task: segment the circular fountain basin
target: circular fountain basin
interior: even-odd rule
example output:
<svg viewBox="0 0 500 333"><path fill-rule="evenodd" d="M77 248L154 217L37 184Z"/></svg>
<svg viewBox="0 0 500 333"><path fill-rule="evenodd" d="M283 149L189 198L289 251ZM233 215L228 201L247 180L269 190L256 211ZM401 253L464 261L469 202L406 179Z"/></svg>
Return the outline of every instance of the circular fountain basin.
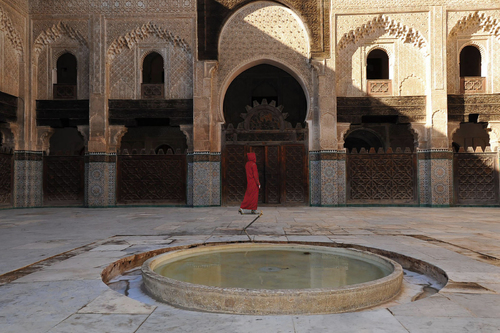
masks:
<svg viewBox="0 0 500 333"><path fill-rule="evenodd" d="M293 244L258 244L246 243L206 246L166 253L147 260L142 267L143 280L147 291L154 297L175 306L197 310L213 312L248 314L317 314L346 312L374 306L390 300L398 294L402 285L403 271L399 264L387 258L360 250Z"/></svg>

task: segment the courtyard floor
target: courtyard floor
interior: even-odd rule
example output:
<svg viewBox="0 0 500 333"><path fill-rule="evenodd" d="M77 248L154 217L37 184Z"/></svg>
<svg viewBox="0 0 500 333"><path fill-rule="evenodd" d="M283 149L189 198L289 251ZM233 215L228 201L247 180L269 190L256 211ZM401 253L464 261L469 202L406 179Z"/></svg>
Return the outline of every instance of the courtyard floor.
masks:
<svg viewBox="0 0 500 333"><path fill-rule="evenodd" d="M413 302L392 302L374 309L342 314L261 316L218 314L189 311L158 303L146 304L111 290L101 279L101 271L112 262L130 255L161 248L195 243L249 240L241 231L254 217L237 215L237 207L197 208L171 208L131 207L110 209L52 208L0 210L0 333L69 332L73 333L114 332L245 332L454 332L500 332L500 208L419 208L371 207L355 208L263 207L264 215L247 230L254 240L349 243L392 251L434 264L447 272L449 283L438 294Z"/></svg>

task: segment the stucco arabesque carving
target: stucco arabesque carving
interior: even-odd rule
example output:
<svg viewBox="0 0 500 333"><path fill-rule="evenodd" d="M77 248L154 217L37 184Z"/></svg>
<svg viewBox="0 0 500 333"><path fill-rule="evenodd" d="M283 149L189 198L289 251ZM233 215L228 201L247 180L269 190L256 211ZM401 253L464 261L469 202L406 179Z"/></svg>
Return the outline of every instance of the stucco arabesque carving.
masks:
<svg viewBox="0 0 500 333"><path fill-rule="evenodd" d="M450 32L450 36L456 36L460 31L464 31L469 29L473 27L478 27L484 32L490 34L499 40L500 40L500 20L492 18L491 16L488 16L484 13L480 13L476 11L460 19Z"/></svg>
<svg viewBox="0 0 500 333"><path fill-rule="evenodd" d="M15 51L22 60L23 54L23 43L21 38L19 34L15 28L12 22L1 6L0 7L0 30L6 33L7 38L12 44Z"/></svg>
<svg viewBox="0 0 500 333"><path fill-rule="evenodd" d="M417 31L392 19L385 15L379 15L368 22L357 28L346 33L340 40L338 44L339 49L341 50L347 47L351 43L355 44L378 29L382 28L390 34L406 43L410 43L423 50L426 49L426 39Z"/></svg>
<svg viewBox="0 0 500 333"><path fill-rule="evenodd" d="M37 149L46 153L49 154L50 144L50 140L51 136L55 133L55 129L48 126L37 126L36 131L37 129Z"/></svg>
<svg viewBox="0 0 500 333"><path fill-rule="evenodd" d="M130 49L139 42L152 35L154 35L161 39L180 47L184 50L189 53L191 52L189 44L182 38L174 35L168 31L150 22L149 22L115 39L110 46L107 54L108 58L112 59L119 54L125 49Z"/></svg>
<svg viewBox="0 0 500 333"><path fill-rule="evenodd" d="M122 125L110 125L109 128L109 134L110 141L108 146L109 148L109 152L112 153L116 152L120 149L122 137L127 133L128 129L126 126Z"/></svg>
<svg viewBox="0 0 500 333"><path fill-rule="evenodd" d="M73 39L77 41L82 45L88 48L88 44L86 40L81 33L70 26L62 22L59 22L41 33L36 39L34 43L34 49L35 55L39 55L44 48L55 41L63 35L66 35Z"/></svg>
<svg viewBox="0 0 500 333"><path fill-rule="evenodd" d="M489 121L488 124L487 129L489 130L490 144L492 151L498 151L500 146L500 121Z"/></svg>
<svg viewBox="0 0 500 333"><path fill-rule="evenodd" d="M341 122L337 123L338 149L344 149L344 146L346 135L350 128L351 124L352 123L346 123Z"/></svg>

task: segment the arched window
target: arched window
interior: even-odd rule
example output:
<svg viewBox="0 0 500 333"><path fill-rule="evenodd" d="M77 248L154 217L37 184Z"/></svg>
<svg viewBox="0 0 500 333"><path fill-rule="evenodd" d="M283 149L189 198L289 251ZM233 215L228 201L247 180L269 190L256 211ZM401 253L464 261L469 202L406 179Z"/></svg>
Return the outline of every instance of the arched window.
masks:
<svg viewBox="0 0 500 333"><path fill-rule="evenodd" d="M481 77L481 56L480 52L478 48L474 46L467 46L462 49L460 56L460 77L472 77L470 76Z"/></svg>
<svg viewBox="0 0 500 333"><path fill-rule="evenodd" d="M70 53L65 53L58 58L56 67L57 73L57 81L54 85L53 98L56 99L77 99L77 60L75 56Z"/></svg>
<svg viewBox="0 0 500 333"><path fill-rule="evenodd" d="M368 95L392 95L392 83L389 79L389 58L386 52L380 49L375 49L368 54L366 66L367 90Z"/></svg>
<svg viewBox="0 0 500 333"><path fill-rule="evenodd" d="M389 58L386 52L380 49L375 49L369 53L367 59L366 74L368 80L383 79L389 79Z"/></svg>
<svg viewBox="0 0 500 333"><path fill-rule="evenodd" d="M465 47L464 47L460 53L460 87L461 93L467 94L480 93L486 93L486 78L481 76L481 54L478 48L474 46L470 45Z"/></svg>
<svg viewBox="0 0 500 333"><path fill-rule="evenodd" d="M143 83L152 84L159 84L164 83L164 63L163 58L159 53L153 52L146 56L143 63Z"/></svg>
<svg viewBox="0 0 500 333"><path fill-rule="evenodd" d="M152 52L146 56L143 63L142 78L142 98L153 99L160 98L164 98L164 83L165 79L164 70L164 61L162 56L156 52Z"/></svg>

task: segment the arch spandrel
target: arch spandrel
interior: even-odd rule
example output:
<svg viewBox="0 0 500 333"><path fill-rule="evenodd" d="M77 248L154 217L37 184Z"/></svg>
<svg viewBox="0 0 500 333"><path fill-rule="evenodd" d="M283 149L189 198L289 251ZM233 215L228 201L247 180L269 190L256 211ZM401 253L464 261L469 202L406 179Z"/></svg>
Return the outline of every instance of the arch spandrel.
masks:
<svg viewBox="0 0 500 333"><path fill-rule="evenodd" d="M226 23L221 33L219 43L219 64L215 77L217 87L219 107L218 107L220 119L224 120L222 107L225 94L232 81L240 74L251 67L262 64L269 64L282 69L294 77L301 85L308 101L308 111L311 107L310 98L312 89L310 59L309 37L306 27L299 17L291 10L281 5L267 1L250 3L237 11Z"/></svg>
<svg viewBox="0 0 500 333"><path fill-rule="evenodd" d="M260 0L198 0L197 7L199 8L198 13L198 58L201 60L213 60L218 59L217 46L219 42L221 32L228 19L243 7L252 4L258 3ZM330 56L330 3L322 0L275 0L274 4L280 4L292 10L300 16L311 36L309 46L314 57L324 58Z"/></svg>

